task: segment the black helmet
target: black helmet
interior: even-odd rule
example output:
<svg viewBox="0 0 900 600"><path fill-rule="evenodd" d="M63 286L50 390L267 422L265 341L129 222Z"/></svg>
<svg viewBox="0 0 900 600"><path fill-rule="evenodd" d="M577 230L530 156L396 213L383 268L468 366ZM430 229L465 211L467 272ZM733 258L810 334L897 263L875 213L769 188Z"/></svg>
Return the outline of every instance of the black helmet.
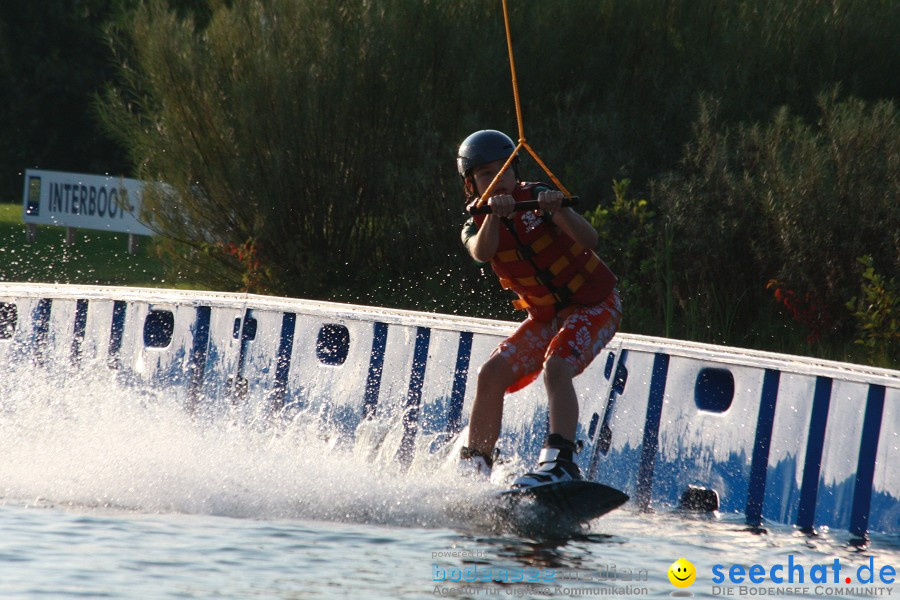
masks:
<svg viewBox="0 0 900 600"><path fill-rule="evenodd" d="M516 145L507 135L495 130L482 130L471 134L460 145L457 158L458 173L465 179L475 167L498 160L506 160L515 151Z"/></svg>

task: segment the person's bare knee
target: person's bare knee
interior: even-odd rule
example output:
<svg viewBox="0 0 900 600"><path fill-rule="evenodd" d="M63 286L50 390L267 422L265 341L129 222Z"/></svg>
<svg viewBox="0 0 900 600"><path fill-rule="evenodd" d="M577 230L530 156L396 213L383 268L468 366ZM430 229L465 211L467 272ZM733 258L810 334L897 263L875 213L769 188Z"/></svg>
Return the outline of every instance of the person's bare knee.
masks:
<svg viewBox="0 0 900 600"><path fill-rule="evenodd" d="M503 393L511 385L515 382L515 375L507 360L503 358L500 354L494 354L480 367L477 378L478 387L485 392Z"/></svg>
<svg viewBox="0 0 900 600"><path fill-rule="evenodd" d="M549 389L555 388L561 385L570 385L575 373L574 367L566 360L556 355L552 355L545 360L543 367L545 386Z"/></svg>

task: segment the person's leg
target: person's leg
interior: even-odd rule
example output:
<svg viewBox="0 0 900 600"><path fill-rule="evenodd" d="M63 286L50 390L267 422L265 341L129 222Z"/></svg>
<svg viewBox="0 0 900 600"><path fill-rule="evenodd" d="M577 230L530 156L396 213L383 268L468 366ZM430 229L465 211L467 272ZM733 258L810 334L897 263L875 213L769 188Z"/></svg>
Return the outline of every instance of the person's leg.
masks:
<svg viewBox="0 0 900 600"><path fill-rule="evenodd" d="M576 308L565 315L562 325L548 347L544 364L544 381L548 396L550 423L550 433L538 460L539 465L536 470L517 479L513 487L523 487L554 482L580 479L581 475L574 458L577 446L576 442L579 408L573 378L584 370L613 337L621 318L621 306L618 299L618 295L615 291L605 302L595 306Z"/></svg>
<svg viewBox="0 0 900 600"><path fill-rule="evenodd" d="M501 431L504 396L522 387L535 378L539 372L548 345L555 331L549 324L526 319L512 335L498 346L480 369L477 377L475 395L468 427L468 437L461 452L462 459L474 456L484 457L488 466Z"/></svg>
<svg viewBox="0 0 900 600"><path fill-rule="evenodd" d="M575 367L570 362L556 355L551 355L544 364L544 382L548 397L549 413L549 430L551 434L558 434L567 440L575 441L579 412L579 407L573 381L575 374Z"/></svg>
<svg viewBox="0 0 900 600"><path fill-rule="evenodd" d="M495 352L481 368L478 374L476 391L469 422L468 448L489 458L492 454L501 430L504 395L507 388L516 382L517 376L509 362L500 352Z"/></svg>

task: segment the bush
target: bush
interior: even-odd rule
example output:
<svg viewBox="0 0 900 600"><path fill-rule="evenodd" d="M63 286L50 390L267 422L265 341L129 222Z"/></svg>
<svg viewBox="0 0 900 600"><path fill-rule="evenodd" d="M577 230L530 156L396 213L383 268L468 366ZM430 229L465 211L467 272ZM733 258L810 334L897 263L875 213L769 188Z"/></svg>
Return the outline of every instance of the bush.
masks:
<svg viewBox="0 0 900 600"><path fill-rule="evenodd" d="M864 269L860 288L861 294L848 302L847 307L857 319L858 327L858 336L855 342L865 348L868 360L872 363L892 367L900 364L900 282L894 277L888 279L876 271L871 256L864 256L857 260Z"/></svg>
<svg viewBox="0 0 900 600"><path fill-rule="evenodd" d="M629 331L643 333L660 333L660 324L665 325L664 306L659 300L666 298L665 279L665 248L659 248L657 216L647 199L629 197L630 180L613 181L613 200L608 204L586 212L584 216L598 231L598 250L604 261L613 269L619 280L618 285L624 305L628 306L626 323Z"/></svg>
<svg viewBox="0 0 900 600"><path fill-rule="evenodd" d="M739 328L750 333L755 322L766 317L765 283L778 294L776 298L808 329L809 341L847 339L855 324L845 305L857 293L860 269L856 257L869 254L879 267L895 273L900 269L900 202L900 121L893 103L884 101L868 105L856 99L838 100L835 92L819 97L820 118L814 126L780 108L767 125L723 126L717 122L715 103L705 101L695 128L695 139L688 145L681 171L660 182L657 192L662 210L676 227L676 292L683 310L688 302L699 302L701 314L731 312ZM711 331L712 338L727 339L727 330Z"/></svg>
<svg viewBox="0 0 900 600"><path fill-rule="evenodd" d="M216 287L239 287L271 293L322 296L354 279L363 288L386 272L395 275L413 270L435 257L422 253L433 244L457 248L460 211L441 192L454 178L446 140L456 138L429 123L431 115L448 112L459 96L445 93L461 70L436 59L442 36L435 36L442 13L402 2L394 5L339 1L311 3L283 0L265 3L244 2L216 9L202 33L158 2L143 3L129 25L129 35L118 48L127 79L107 96L103 111L109 129L129 145L141 179L167 182L144 198L144 217L173 242L163 248L177 268ZM393 41L407 35L422 45L417 53L407 54ZM440 226L450 219L453 229Z"/></svg>

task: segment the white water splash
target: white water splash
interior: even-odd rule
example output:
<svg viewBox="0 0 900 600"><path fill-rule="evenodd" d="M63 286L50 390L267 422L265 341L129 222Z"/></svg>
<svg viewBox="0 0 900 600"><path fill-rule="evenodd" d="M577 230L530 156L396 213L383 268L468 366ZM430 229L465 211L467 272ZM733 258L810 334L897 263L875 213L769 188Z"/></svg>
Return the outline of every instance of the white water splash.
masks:
<svg viewBox="0 0 900 600"><path fill-rule="evenodd" d="M355 444L348 448L338 447L322 433L320 423L301 414L291 422L265 428L225 418L214 420L193 417L165 390L153 392L121 386L106 365L86 366L78 373L57 373L25 368L8 370L0 387L0 498L13 501L122 509L142 512L203 514L262 519L295 518L428 527L471 526L472 511L494 492L491 485L462 482L435 460L420 459L405 471L393 459L399 427L381 423L359 428Z"/></svg>

